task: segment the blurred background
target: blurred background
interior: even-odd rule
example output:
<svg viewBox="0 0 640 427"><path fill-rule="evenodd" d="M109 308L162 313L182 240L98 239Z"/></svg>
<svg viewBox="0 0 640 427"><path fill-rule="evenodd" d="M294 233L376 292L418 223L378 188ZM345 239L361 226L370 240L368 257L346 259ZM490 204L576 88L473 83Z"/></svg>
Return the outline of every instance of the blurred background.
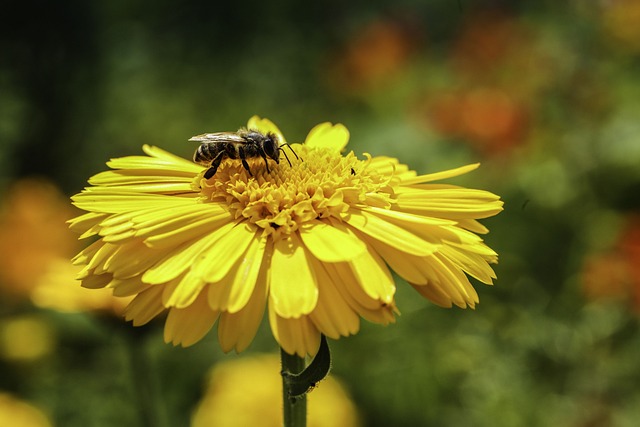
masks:
<svg viewBox="0 0 640 427"><path fill-rule="evenodd" d="M281 404L277 362L261 363L279 350L265 323L247 353L223 355L214 334L187 350L163 344L161 321L136 329L118 319L124 303L99 292L80 289L68 261L82 246L63 222L76 214L68 201L109 158L141 153L141 144L153 144L188 158L196 148L185 141L195 133L239 129L254 113L275 121L290 141L302 141L311 127L323 121L341 122L351 130L350 150L397 157L421 174L481 161L482 168L452 182L492 191L504 197L505 212L484 222L491 230L485 241L501 255L494 288L476 283L481 302L475 311L436 308L398 280L398 306L402 314L395 325L381 327L363 322L359 335L330 343L333 355L332 383L324 382L309 398L321 408L310 426L637 426L640 413L640 0L378 1L179 2L167 0L110 2L3 0L0 18L0 424L32 426L162 426L234 425L224 412L257 414L259 421L243 425L279 425L267 415ZM269 365L273 401L255 395L265 383L259 373L224 382L237 365L245 373ZM155 399L156 420L142 420L137 409ZM334 403L319 404L321 391L336 386Z"/></svg>

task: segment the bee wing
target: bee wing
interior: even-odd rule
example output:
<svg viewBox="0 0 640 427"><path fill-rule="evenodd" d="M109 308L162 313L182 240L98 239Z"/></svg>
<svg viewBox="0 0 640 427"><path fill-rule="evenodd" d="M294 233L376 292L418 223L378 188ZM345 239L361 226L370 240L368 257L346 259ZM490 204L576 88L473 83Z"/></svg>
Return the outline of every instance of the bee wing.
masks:
<svg viewBox="0 0 640 427"><path fill-rule="evenodd" d="M241 136L236 133L230 132L219 132L215 133L208 133L197 135L192 137L187 141L194 142L198 142L202 143L209 142L244 143L245 141Z"/></svg>

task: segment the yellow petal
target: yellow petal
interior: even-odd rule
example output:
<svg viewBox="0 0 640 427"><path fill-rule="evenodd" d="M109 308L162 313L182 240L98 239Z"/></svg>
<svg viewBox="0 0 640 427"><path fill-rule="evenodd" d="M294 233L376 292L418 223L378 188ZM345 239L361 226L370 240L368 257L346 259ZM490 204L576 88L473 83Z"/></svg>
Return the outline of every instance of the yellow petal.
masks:
<svg viewBox="0 0 640 427"><path fill-rule="evenodd" d="M496 278L494 271L480 255L457 249L445 245L439 252L459 268L476 279L486 284L492 284L492 279Z"/></svg>
<svg viewBox="0 0 640 427"><path fill-rule="evenodd" d="M468 305L472 307L478 302L478 297L476 292L462 271L440 254L436 254L426 258L426 262L421 264L420 267L423 272L429 279L429 284L439 288L457 306L464 308Z"/></svg>
<svg viewBox="0 0 640 427"><path fill-rule="evenodd" d="M147 323L166 309L162 304L162 299L161 295L163 290L161 286L153 286L137 295L129 304L125 310L125 319L128 321L133 321L133 326L140 326Z"/></svg>
<svg viewBox="0 0 640 427"><path fill-rule="evenodd" d="M448 188L444 189L406 189L397 191L396 203L397 209L422 215L440 218L459 219L466 219L470 218L477 219L485 218L495 215L503 210L503 203L498 196L486 191L460 188Z"/></svg>
<svg viewBox="0 0 640 427"><path fill-rule="evenodd" d="M201 166L195 164L190 160L180 157L159 148L158 147L145 144L143 147L143 151L147 154L153 157L167 161L184 168L192 168L195 170Z"/></svg>
<svg viewBox="0 0 640 427"><path fill-rule="evenodd" d="M344 125L340 124L333 125L329 122L325 122L315 126L308 134L305 141L305 145L311 148L322 148L329 149L336 152L340 152L344 150L349 140L349 131Z"/></svg>
<svg viewBox="0 0 640 427"><path fill-rule="evenodd" d="M81 286L89 289L98 289L106 287L113 279L113 275L108 273L106 274L95 275L92 273L87 277L81 280Z"/></svg>
<svg viewBox="0 0 640 427"><path fill-rule="evenodd" d="M290 234L290 239L281 239L274 244L274 250L271 262L271 270L269 275L270 285L270 303L277 314L284 318L296 318L309 313L315 308L318 296L315 274L309 263L307 254L297 234Z"/></svg>
<svg viewBox="0 0 640 427"><path fill-rule="evenodd" d="M418 267L419 264L424 262L423 257L413 256L397 250L394 248L375 239L368 239L368 242L374 249L384 260L388 264L390 268L405 280L411 283L426 283L428 279Z"/></svg>
<svg viewBox="0 0 640 427"><path fill-rule="evenodd" d="M166 256L160 260L154 265L144 272L142 279L145 283L156 284L165 283L177 277L189 268L198 257L210 246L215 243L218 237L216 233L210 233L197 240L186 242L173 250L168 252Z"/></svg>
<svg viewBox="0 0 640 427"><path fill-rule="evenodd" d="M323 265L333 281L336 285L336 288L342 297L353 310L365 319L371 322L385 325L394 322L395 302L389 304L381 301L372 299L362 288L355 277L348 263L327 263Z"/></svg>
<svg viewBox="0 0 640 427"><path fill-rule="evenodd" d="M368 251L353 259L349 264L356 278L368 296L387 304L392 303L396 288L392 277L387 267L380 257L372 250Z"/></svg>
<svg viewBox="0 0 640 427"><path fill-rule="evenodd" d="M244 225L233 227L229 225L210 235L205 247L200 252L193 262L192 268L181 278L176 286L167 286L163 295L164 305L180 308L190 305L201 292L207 283L212 283L209 294L211 301L216 302L209 305L214 309L218 310L227 305L226 299L222 304L219 300L220 296L217 291L222 291L224 298L229 299L226 292L233 280L233 276L228 275L229 270L235 263L238 256L242 254L251 237L247 235Z"/></svg>
<svg viewBox="0 0 640 427"><path fill-rule="evenodd" d="M362 210L374 214L382 218L391 220L393 222L402 224L407 223L418 224L426 226L438 226L453 225L457 224L456 221L445 219L430 217L429 216L412 214L397 210L386 209L377 207L367 207Z"/></svg>
<svg viewBox="0 0 640 427"><path fill-rule="evenodd" d="M88 264L90 260L94 257L97 252L104 244L101 240L97 240L91 244L84 249L74 257L73 256L72 261L73 265L79 265Z"/></svg>
<svg viewBox="0 0 640 427"><path fill-rule="evenodd" d="M157 210L176 207L194 203L194 198L186 198L153 194L143 194L112 191L95 191L105 187L90 187L71 197L73 204L81 209L91 212L106 213L119 213L145 210L152 206Z"/></svg>
<svg viewBox="0 0 640 427"><path fill-rule="evenodd" d="M207 293L203 291L207 283L196 274L190 271L185 274L165 284L165 289L163 293L163 304L167 307L172 307L182 309L187 307L194 303L201 293Z"/></svg>
<svg viewBox="0 0 640 427"><path fill-rule="evenodd" d="M69 224L69 228L76 233L80 234L90 229L98 224L106 218L107 218L107 215L102 213L88 212L66 222Z"/></svg>
<svg viewBox="0 0 640 427"><path fill-rule="evenodd" d="M317 276L319 292L318 302L315 308L309 316L319 331L330 338L337 339L341 336L346 336L357 333L359 329L360 323L359 317L337 290L336 285L326 271L322 263L317 260L313 260L313 266Z"/></svg>
<svg viewBox="0 0 640 427"><path fill-rule="evenodd" d="M421 256L429 255L434 252L434 245L420 238L414 234L374 214L364 211L352 211L347 219L348 224L371 237L381 241L402 251L411 254Z"/></svg>
<svg viewBox="0 0 640 427"><path fill-rule="evenodd" d="M231 224L232 218L229 213L222 214L204 218L196 221L190 222L184 225L172 228L161 233L152 235L144 239L144 243L148 246L154 248L160 248L168 246L174 246L186 241L194 239L202 235L222 227L228 224Z"/></svg>
<svg viewBox="0 0 640 427"><path fill-rule="evenodd" d="M267 299L266 268L265 266L265 272L260 275L255 287L248 301L242 309L235 313L225 312L221 314L220 320L218 326L218 336L221 347L225 353L233 349L237 352L241 352L247 348L253 339L261 323L263 317Z"/></svg>
<svg viewBox="0 0 640 427"><path fill-rule="evenodd" d="M417 291L423 296L439 306L446 308L452 307L452 300L440 287L436 286L432 283L425 285L419 285L411 284L413 288Z"/></svg>
<svg viewBox="0 0 640 427"><path fill-rule="evenodd" d="M215 283L222 280L229 272L236 262L244 253L247 248L252 241L256 231L254 226L244 222L239 224L232 223L226 224L211 234L216 236L215 242L193 262L192 271L206 282L211 283Z"/></svg>
<svg viewBox="0 0 640 427"><path fill-rule="evenodd" d="M194 303L187 307L182 309L176 308L171 308L167 317L164 330L164 339L167 343L171 342L175 345L181 345L184 347L191 346L204 337L214 324L218 317L219 313L210 309L207 303L205 296L201 296Z"/></svg>
<svg viewBox="0 0 640 427"><path fill-rule="evenodd" d="M475 164L471 164L456 168L439 172L423 175L416 176L412 178L402 180L402 185L408 185L417 184L434 181L446 179L454 177L465 174L478 168L481 164L477 163Z"/></svg>
<svg viewBox="0 0 640 427"><path fill-rule="evenodd" d="M272 332L276 340L280 345L283 350L290 354L296 354L301 357L305 357L307 354L311 355L315 355L319 347L320 341L320 333L316 328L308 316L302 316L299 318L290 318L286 319L278 316L271 302L269 305L269 319Z"/></svg>
<svg viewBox="0 0 640 427"><path fill-rule="evenodd" d="M234 313L240 310L246 305L254 291L260 270L263 266L263 259L267 240L256 235L242 258L240 258L238 267L230 290L227 311L230 313Z"/></svg>
<svg viewBox="0 0 640 427"><path fill-rule="evenodd" d="M326 262L333 262L348 261L358 256L366 251L366 246L350 229L340 222L335 221L330 224L324 221L315 220L303 225L300 230L300 235L304 244L315 257L320 260Z"/></svg>
<svg viewBox="0 0 640 427"><path fill-rule="evenodd" d="M349 263L328 263L324 265L325 269L330 276L336 287L343 295L348 295L347 302L353 300L354 304L349 304L356 312L360 313L360 307L370 310L376 310L381 306L381 302L367 294L356 277Z"/></svg>
<svg viewBox="0 0 640 427"><path fill-rule="evenodd" d="M121 279L142 275L147 270L162 259L167 253L169 249L165 248L161 250L154 250L150 249L139 240L135 240L129 243L122 244L114 255L105 261L105 268L109 271L113 272L114 276Z"/></svg>
<svg viewBox="0 0 640 427"><path fill-rule="evenodd" d="M114 279L109 283L108 287L113 289L113 295L117 297L126 297L135 295L141 293L147 289L151 288L151 285L142 282L139 276L123 279Z"/></svg>

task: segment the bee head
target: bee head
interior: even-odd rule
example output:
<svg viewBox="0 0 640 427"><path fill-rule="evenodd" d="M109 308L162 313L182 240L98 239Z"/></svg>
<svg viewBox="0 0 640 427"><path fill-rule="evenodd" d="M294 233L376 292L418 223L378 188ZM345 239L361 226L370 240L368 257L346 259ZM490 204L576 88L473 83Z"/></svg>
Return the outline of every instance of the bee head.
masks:
<svg viewBox="0 0 640 427"><path fill-rule="evenodd" d="M279 163L279 154L280 148L278 144L278 139L275 134L270 132L265 135L262 141L262 144L264 152L268 157L272 159L277 163Z"/></svg>

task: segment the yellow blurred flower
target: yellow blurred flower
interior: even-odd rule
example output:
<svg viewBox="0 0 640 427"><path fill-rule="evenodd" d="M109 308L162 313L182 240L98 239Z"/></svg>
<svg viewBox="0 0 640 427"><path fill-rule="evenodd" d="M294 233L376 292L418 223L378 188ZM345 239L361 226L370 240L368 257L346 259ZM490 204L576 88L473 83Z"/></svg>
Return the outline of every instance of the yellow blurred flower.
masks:
<svg viewBox="0 0 640 427"><path fill-rule="evenodd" d="M301 159L272 165L269 174L262 159L251 164L252 178L238 161L224 161L211 180L202 178L207 168L148 145L143 148L147 155L115 159L107 163L113 170L94 175L83 192L73 197L74 205L89 212L71 221L71 227L85 237L101 237L74 258L77 264L86 265L79 277L86 288L113 288L115 296L135 295L125 314L137 326L168 310L164 340L187 346L199 341L219 318L218 337L224 351L245 349L255 336L266 306L273 336L288 354L315 354L322 334L335 339L357 333L361 318L384 325L394 321L395 287L389 266L424 296L443 306L473 307L479 300L465 273L489 285L496 276L488 264L497 261L497 255L475 234L489 231L477 221L502 211L500 197L488 192L433 182L471 172L478 164L421 176L393 158L368 156L362 161L352 153L341 155L350 135L344 126L322 123L311 130L304 143L292 146ZM274 134L285 141L279 129L270 121L253 117L247 127Z"/></svg>
<svg viewBox="0 0 640 427"><path fill-rule="evenodd" d="M10 187L2 202L0 214L0 292L16 299L26 299L39 280L46 271L51 260L67 258L79 249L78 243L68 231L65 222L74 216L75 210L70 207L66 198L55 186L45 181L28 179L17 182ZM72 277L66 282L71 285Z"/></svg>
<svg viewBox="0 0 640 427"><path fill-rule="evenodd" d="M54 351L56 343L55 335L50 324L42 316L36 315L19 315L21 316L7 317L0 320L0 356L4 359L19 362L29 362L38 360Z"/></svg>
<svg viewBox="0 0 640 427"><path fill-rule="evenodd" d="M31 292L31 300L36 306L62 312L94 312L119 317L123 316L126 307L132 298L128 297L115 297L111 289L90 290L76 285L75 277L80 273L81 268L72 264L68 258L53 259L49 262L47 271L39 278Z"/></svg>
<svg viewBox="0 0 640 427"><path fill-rule="evenodd" d="M34 406L7 393L0 392L0 426L23 427L50 427L52 425L42 411Z"/></svg>
<svg viewBox="0 0 640 427"><path fill-rule="evenodd" d="M77 214L77 210L69 206L67 197L62 194L56 186L43 180L25 179L12 185L4 198L0 215L0 293L14 300L30 299L36 306L66 312L100 311L121 316L130 299L114 298L110 290L94 292L77 286L75 279L81 268L72 264L69 258L81 248L74 234L69 232L66 222Z"/></svg>
<svg viewBox="0 0 640 427"><path fill-rule="evenodd" d="M279 373L279 358L274 355L260 355L218 364L210 374L204 396L193 414L191 427L219 426L234 427L254 426L269 427L282 427L281 377ZM307 426L312 427L355 427L359 425L356 408L346 391L334 377L327 377L308 396L308 415Z"/></svg>

